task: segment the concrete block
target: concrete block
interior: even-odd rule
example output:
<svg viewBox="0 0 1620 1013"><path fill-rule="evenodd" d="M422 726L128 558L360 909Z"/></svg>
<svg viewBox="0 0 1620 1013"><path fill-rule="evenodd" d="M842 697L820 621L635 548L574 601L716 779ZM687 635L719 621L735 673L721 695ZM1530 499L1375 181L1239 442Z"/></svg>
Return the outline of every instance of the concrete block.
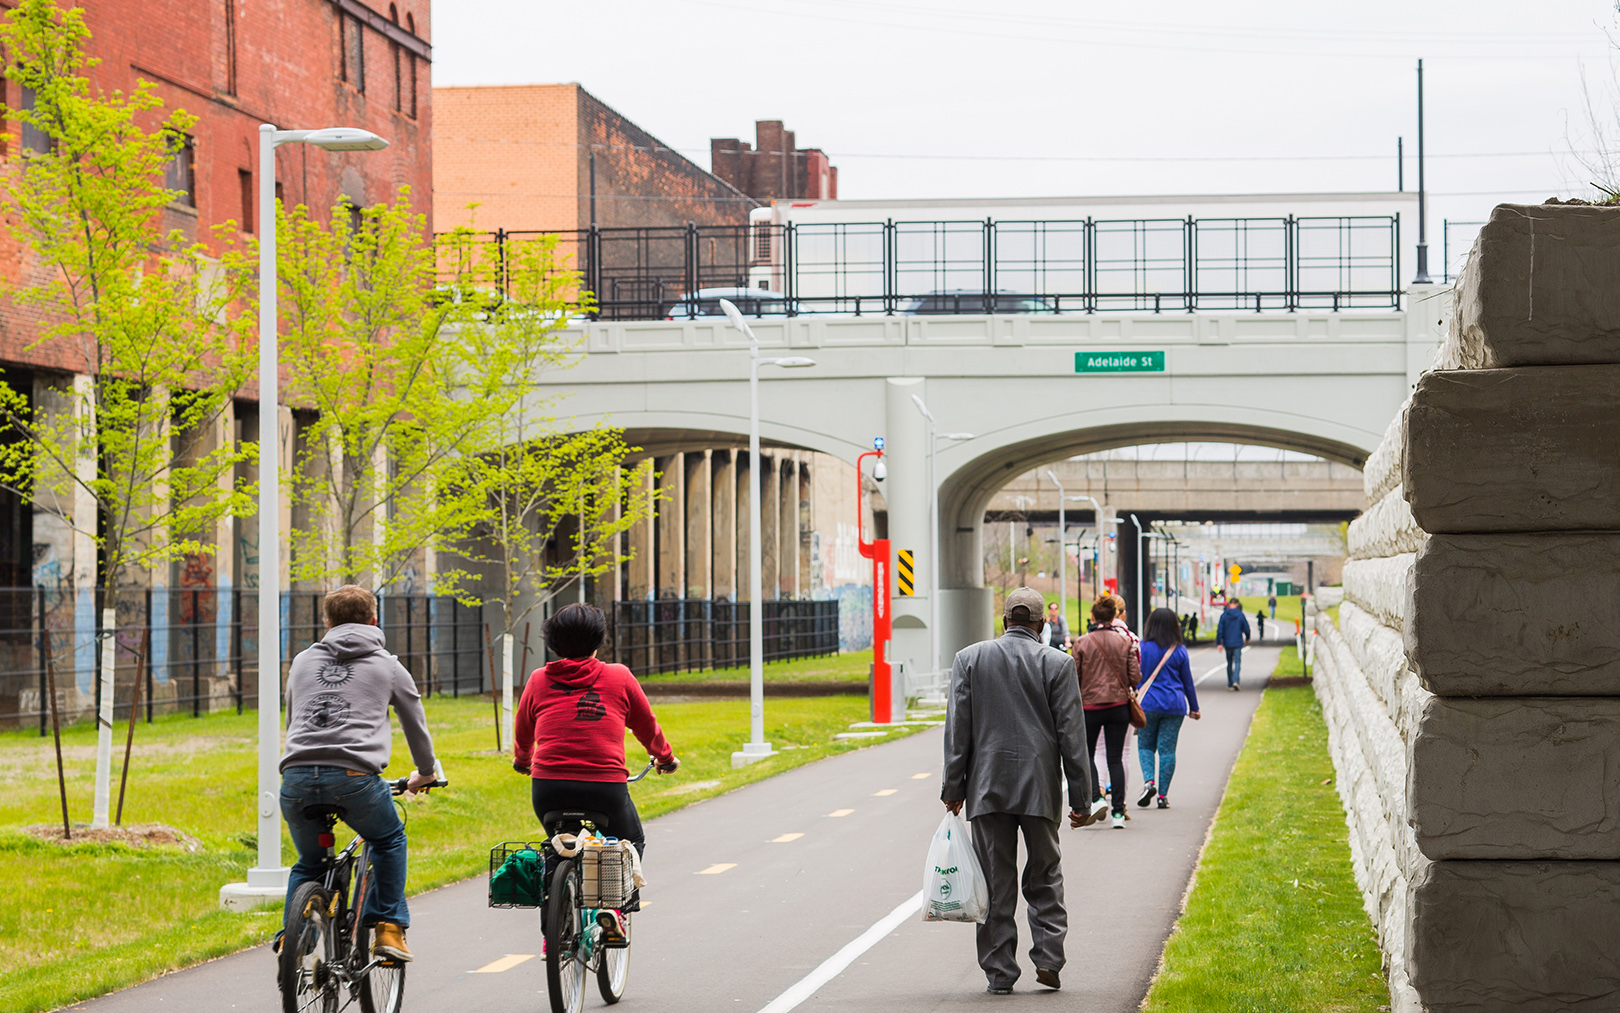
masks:
<svg viewBox="0 0 1620 1013"><path fill-rule="evenodd" d="M1620 385L1620 364L1429 372L1420 379L1408 410L1402 483L1416 523L1430 534L1620 529Z"/></svg>
<svg viewBox="0 0 1620 1013"><path fill-rule="evenodd" d="M1370 559L1353 559L1346 562L1343 571L1343 583L1346 599L1359 605L1387 626L1398 629L1403 627L1405 614L1408 607L1408 587L1415 554L1406 553L1400 555Z"/></svg>
<svg viewBox="0 0 1620 1013"><path fill-rule="evenodd" d="M1432 537L1416 558L1406 644L1408 658L1428 689L1445 696L1620 696L1620 614L1614 607L1620 596L1620 534L1570 533L1552 534L1444 535Z"/></svg>
<svg viewBox="0 0 1620 1013"><path fill-rule="evenodd" d="M1363 468L1364 488L1368 502L1375 503L1400 483L1402 452L1404 444L1404 422L1405 402L1389 424L1381 441L1369 456Z"/></svg>
<svg viewBox="0 0 1620 1013"><path fill-rule="evenodd" d="M1620 782L1620 699L1543 697L1456 699L1436 696L1426 702L1411 748L1408 795L1410 819L1421 853L1431 860L1476 859L1503 860L1620 860L1620 795L1610 787Z"/></svg>
<svg viewBox="0 0 1620 1013"><path fill-rule="evenodd" d="M1402 487L1398 483L1350 523L1347 534L1349 555L1354 558L1373 558L1415 552L1421 547L1427 536L1417 524L1406 501Z"/></svg>
<svg viewBox="0 0 1620 1013"><path fill-rule="evenodd" d="M1620 951L1613 943L1620 935L1620 862L1438 862L1425 867L1409 884L1408 970L1428 1013L1568 1013L1572 1011L1613 1011L1620 1003Z"/></svg>
<svg viewBox="0 0 1620 1013"><path fill-rule="evenodd" d="M1620 363L1620 290L1613 282L1620 274L1620 208L1558 205L1499 205L1480 233L1456 286L1457 298L1450 331L1436 359L1440 369L1605 363Z"/></svg>

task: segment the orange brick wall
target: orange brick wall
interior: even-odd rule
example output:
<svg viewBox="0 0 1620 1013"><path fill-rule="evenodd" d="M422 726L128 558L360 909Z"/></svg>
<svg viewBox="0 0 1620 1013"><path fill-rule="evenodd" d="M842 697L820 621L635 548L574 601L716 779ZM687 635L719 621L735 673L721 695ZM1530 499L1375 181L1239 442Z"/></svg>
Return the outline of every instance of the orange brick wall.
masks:
<svg viewBox="0 0 1620 1013"><path fill-rule="evenodd" d="M584 190L577 173L579 85L573 84L433 88L437 135L434 147L435 231L444 232L461 226L514 231L559 231L580 228L577 195ZM469 211L472 202L481 206Z"/></svg>

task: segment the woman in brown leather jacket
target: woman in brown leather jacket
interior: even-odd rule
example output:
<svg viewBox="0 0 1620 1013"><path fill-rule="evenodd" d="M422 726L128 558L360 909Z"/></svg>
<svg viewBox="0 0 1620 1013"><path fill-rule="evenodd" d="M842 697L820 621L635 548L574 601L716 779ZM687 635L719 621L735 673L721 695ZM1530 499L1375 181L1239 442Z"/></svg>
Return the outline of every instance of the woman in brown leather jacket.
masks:
<svg viewBox="0 0 1620 1013"><path fill-rule="evenodd" d="M1112 825L1118 829L1125 829L1126 790L1123 751L1129 728L1129 697L1141 676L1139 650L1133 638L1112 625L1121 614L1116 597L1106 594L1099 597L1091 607L1092 618L1099 627L1081 638L1074 649L1087 731L1088 751L1094 755L1099 732L1104 735L1111 790ZM1092 799L1103 798L1096 765L1091 764Z"/></svg>

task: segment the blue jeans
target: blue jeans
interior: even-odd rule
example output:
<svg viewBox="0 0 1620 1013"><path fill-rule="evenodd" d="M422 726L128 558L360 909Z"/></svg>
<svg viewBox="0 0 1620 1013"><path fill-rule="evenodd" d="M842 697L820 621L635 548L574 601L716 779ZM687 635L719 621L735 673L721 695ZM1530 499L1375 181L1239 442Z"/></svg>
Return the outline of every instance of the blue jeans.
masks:
<svg viewBox="0 0 1620 1013"><path fill-rule="evenodd" d="M342 768L327 766L295 766L283 772L280 806L299 856L289 875L287 896L289 912L293 895L303 883L318 879L326 849L320 846L318 836L325 831L325 820L305 818L304 808L324 804L340 808L342 820L369 843L374 878L372 890L365 900L362 922L367 927L385 921L408 927L409 917L405 896L407 869L407 837L386 781L378 775L355 776Z"/></svg>
<svg viewBox="0 0 1620 1013"><path fill-rule="evenodd" d="M1138 754L1144 780L1155 783L1159 796L1167 796L1176 765L1176 748L1180 730L1186 716L1182 714L1146 711L1146 725L1137 731Z"/></svg>
<svg viewBox="0 0 1620 1013"><path fill-rule="evenodd" d="M1227 666L1227 678L1229 686L1240 684L1242 646L1234 647L1225 647Z"/></svg>

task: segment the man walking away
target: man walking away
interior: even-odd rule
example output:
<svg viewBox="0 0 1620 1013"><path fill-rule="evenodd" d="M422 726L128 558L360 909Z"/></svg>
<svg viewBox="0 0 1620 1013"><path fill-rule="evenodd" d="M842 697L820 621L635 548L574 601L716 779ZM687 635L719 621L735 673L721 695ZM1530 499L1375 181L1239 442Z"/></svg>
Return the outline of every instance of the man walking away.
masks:
<svg viewBox="0 0 1620 1013"><path fill-rule="evenodd" d="M1250 638L1250 629L1247 618L1242 610L1240 601L1235 596L1228 599L1218 621L1215 640L1225 650L1228 686L1231 691L1238 691L1240 687L1242 649Z"/></svg>
<svg viewBox="0 0 1620 1013"><path fill-rule="evenodd" d="M1022 586L1008 593L1004 611L1004 636L960 650L954 661L945 733L942 801L949 812L960 813L965 805L973 827L973 845L989 886L988 917L976 930L977 955L991 994L1009 994L1020 973L1016 957L1017 850L1021 832L1028 857L1022 881L1032 939L1030 953L1040 985L1059 989L1067 926L1058 835L1063 778L1068 783L1070 827L1086 826L1106 811L1106 803L1093 809L1087 796L1092 778L1085 750L1085 727L1074 663L1068 656L1041 643L1044 603L1041 594Z"/></svg>
<svg viewBox="0 0 1620 1013"><path fill-rule="evenodd" d="M1275 620L1276 616L1277 600L1275 593L1272 593L1268 599L1269 610L1271 619Z"/></svg>

